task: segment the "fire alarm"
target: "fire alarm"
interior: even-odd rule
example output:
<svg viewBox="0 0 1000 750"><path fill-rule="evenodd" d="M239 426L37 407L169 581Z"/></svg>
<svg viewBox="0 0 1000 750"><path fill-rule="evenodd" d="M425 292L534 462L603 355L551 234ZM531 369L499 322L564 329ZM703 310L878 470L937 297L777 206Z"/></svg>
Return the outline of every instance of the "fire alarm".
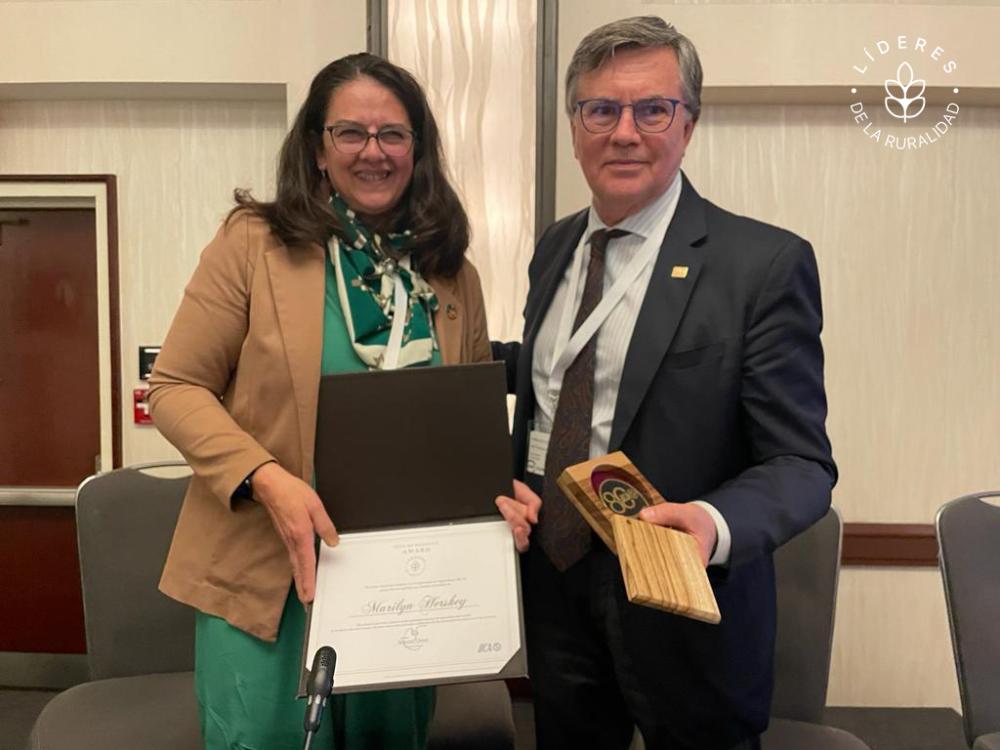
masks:
<svg viewBox="0 0 1000 750"><path fill-rule="evenodd" d="M133 392L134 420L134 424L141 425L151 425L153 422L150 413L148 401L149 388L135 388Z"/></svg>

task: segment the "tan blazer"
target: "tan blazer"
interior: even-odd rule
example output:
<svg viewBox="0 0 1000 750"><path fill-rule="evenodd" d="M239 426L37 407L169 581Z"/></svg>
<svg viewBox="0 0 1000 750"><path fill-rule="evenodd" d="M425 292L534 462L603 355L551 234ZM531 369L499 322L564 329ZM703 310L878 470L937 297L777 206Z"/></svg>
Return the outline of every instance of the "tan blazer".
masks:
<svg viewBox="0 0 1000 750"><path fill-rule="evenodd" d="M150 406L154 422L165 437L179 449L195 471L180 514L160 586L164 593L265 640L275 641L282 609L293 577L287 553L263 506L229 499L249 472L271 459L306 481L311 481L323 335L325 251L320 245L290 249L281 243L262 220L242 212L222 227L203 253L158 356L151 378ZM475 268L467 261L454 279L428 278L441 305L434 321L444 364L490 360L491 356L481 288Z"/></svg>

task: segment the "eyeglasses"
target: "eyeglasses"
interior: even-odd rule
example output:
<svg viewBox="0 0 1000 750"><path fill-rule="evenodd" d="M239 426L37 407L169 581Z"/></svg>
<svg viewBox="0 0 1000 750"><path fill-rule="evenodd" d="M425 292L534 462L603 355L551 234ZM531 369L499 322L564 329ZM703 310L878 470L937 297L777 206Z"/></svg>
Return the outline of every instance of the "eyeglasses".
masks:
<svg viewBox="0 0 1000 750"><path fill-rule="evenodd" d="M584 129L591 133L598 134L611 132L618 126L623 110L627 107L632 109L633 121L638 131L645 133L657 133L664 132L671 126L679 106L687 106L686 102L678 99L658 97L640 100L632 103L622 103L614 100L597 98L580 100L576 102Z"/></svg>
<svg viewBox="0 0 1000 750"><path fill-rule="evenodd" d="M330 133L331 139L336 150L346 154L358 154L366 148L369 140L374 138L381 151L387 156L405 156L412 148L416 139L414 131L395 125L386 126L373 133L369 132L361 123L347 122L340 122L332 125L324 126L323 130Z"/></svg>

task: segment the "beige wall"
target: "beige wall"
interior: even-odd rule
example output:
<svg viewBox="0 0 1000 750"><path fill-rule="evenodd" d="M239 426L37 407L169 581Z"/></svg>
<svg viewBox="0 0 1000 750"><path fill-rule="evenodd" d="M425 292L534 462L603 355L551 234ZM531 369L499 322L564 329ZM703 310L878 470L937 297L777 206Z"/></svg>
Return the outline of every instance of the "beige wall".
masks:
<svg viewBox="0 0 1000 750"><path fill-rule="evenodd" d="M131 389L137 386L137 346L161 342L188 276L231 202L233 187L250 187L262 198L273 192L275 157L288 122L298 108L314 73L331 59L366 48L366 0L297 0L293 4L276 0L175 2L57 0L0 3L0 173L112 173L118 177L123 459L126 464L177 455L152 428L132 425Z"/></svg>
<svg viewBox="0 0 1000 750"><path fill-rule="evenodd" d="M933 568L852 568L841 570L828 698L828 705L950 707L961 712L955 667L953 659L940 572Z"/></svg>
<svg viewBox="0 0 1000 750"><path fill-rule="evenodd" d="M275 155L285 130L285 102L143 101L0 101L0 173L109 173L118 175L119 235L119 280L123 434L123 461L127 464L177 455L153 427L132 425L131 390L141 385L137 378L137 346L160 344L199 255L232 204L233 186L251 187L261 196L273 193Z"/></svg>
<svg viewBox="0 0 1000 750"><path fill-rule="evenodd" d="M959 66L952 77L937 69L928 72L928 85L949 85L995 87L1000 79L1000 61L993 52L992 33L1000 24L1000 8L991 0L952 2L948 0L891 0L873 3L866 0L652 0L618 0L614 3L597 0L561 0L559 24L560 75L574 48L586 32L610 20L636 15L661 15L693 40L708 74L705 82L712 86L851 86L857 81L851 66L864 63L863 48L872 48L879 39L893 40L899 34L943 40L937 43L948 54L954 54Z"/></svg>
<svg viewBox="0 0 1000 750"><path fill-rule="evenodd" d="M559 74L582 36L600 23L634 14L659 13L694 40L703 58L707 101L733 101L748 86L796 86L792 91L772 93L774 105L706 105L683 164L698 191L723 207L792 229L815 244L823 284L830 434L842 476L833 498L847 521L931 522L939 505L956 495L1000 485L1000 379L996 375L1000 353L999 253L1000 206L1000 109L983 106L1000 86L1000 68L986 34L1000 23L1000 8L942 3L678 3L577 1L561 3ZM959 705L940 578L936 570L848 568L842 574L829 700L832 705ZM851 67L864 61L862 48L901 33L931 36L961 63L950 78L928 70L928 83L957 86L967 92L959 122L947 136L924 150L899 153L870 142L851 119L848 84L859 83ZM557 160L557 215L585 206L590 196L572 155L565 118L560 124ZM799 103L818 99L843 103L829 106Z"/></svg>
<svg viewBox="0 0 1000 750"><path fill-rule="evenodd" d="M124 83L175 84L247 84L276 83L288 86L288 111L295 112L312 77L321 66L341 55L366 49L366 0L242 0L205 0L174 2L150 2L146 0L5 0L0 6L0 84Z"/></svg>

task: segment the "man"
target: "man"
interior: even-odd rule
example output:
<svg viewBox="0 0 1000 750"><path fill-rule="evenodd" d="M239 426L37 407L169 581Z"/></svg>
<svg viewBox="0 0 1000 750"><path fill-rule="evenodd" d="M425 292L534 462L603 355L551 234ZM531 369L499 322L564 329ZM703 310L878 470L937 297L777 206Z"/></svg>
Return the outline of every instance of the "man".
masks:
<svg viewBox="0 0 1000 750"><path fill-rule="evenodd" d="M516 497L496 500L524 554L522 564L529 658L539 748L626 748L637 725L648 747L693 750L755 748L769 718L775 628L773 550L825 515L836 473L826 432L819 280L811 245L788 232L726 212L701 198L679 169L700 113L701 67L691 42L657 17L620 20L597 29L580 42L566 74L566 98L575 155L594 196L590 208L557 222L542 235L531 264L523 344L494 344L495 355L506 360L517 402L514 426ZM685 530L696 536L722 613L721 625L705 624L627 602L618 562L562 496L553 480L568 465L622 449L669 502L641 514L648 521Z"/></svg>

